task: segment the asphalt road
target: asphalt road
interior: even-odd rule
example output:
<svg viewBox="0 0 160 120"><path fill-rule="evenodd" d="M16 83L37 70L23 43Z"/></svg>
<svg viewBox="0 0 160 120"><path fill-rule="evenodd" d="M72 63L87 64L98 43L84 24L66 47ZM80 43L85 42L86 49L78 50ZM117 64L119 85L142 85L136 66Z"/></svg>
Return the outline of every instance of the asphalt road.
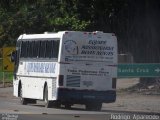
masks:
<svg viewBox="0 0 160 120"><path fill-rule="evenodd" d="M83 105L77 105L73 106L71 110L68 110L62 107L58 109L52 108L46 108L45 109L44 104L42 101L38 101L38 104L21 105L18 98L13 97L12 94L12 88L6 88L4 89L0 88L0 120L117 120L115 119L121 120L126 119L131 120L135 120L137 116L138 117L151 115L151 117L155 117L156 119L154 120L160 120L160 114L158 113L150 113L142 111L135 111L117 110L113 110L105 109L105 107L102 108L102 111L96 112L98 111L87 111L85 110ZM137 119L138 120L142 120L142 119ZM147 119L143 119L144 120L148 120ZM151 120L152 119L148 119L149 120Z"/></svg>

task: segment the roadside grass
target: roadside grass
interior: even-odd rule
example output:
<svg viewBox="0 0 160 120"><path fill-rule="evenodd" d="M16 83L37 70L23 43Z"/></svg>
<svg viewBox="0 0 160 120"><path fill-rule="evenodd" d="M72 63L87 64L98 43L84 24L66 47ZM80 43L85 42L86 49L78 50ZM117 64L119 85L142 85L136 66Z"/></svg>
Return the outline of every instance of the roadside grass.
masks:
<svg viewBox="0 0 160 120"><path fill-rule="evenodd" d="M0 83L2 83L4 78L4 82L8 82L12 82L13 78L13 72L4 72L4 74L1 70L0 73Z"/></svg>
<svg viewBox="0 0 160 120"><path fill-rule="evenodd" d="M13 72L3 72L3 66L2 61L3 63L2 58L0 58L0 83L3 83L3 78L4 80L4 82L7 83L12 83L13 77Z"/></svg>

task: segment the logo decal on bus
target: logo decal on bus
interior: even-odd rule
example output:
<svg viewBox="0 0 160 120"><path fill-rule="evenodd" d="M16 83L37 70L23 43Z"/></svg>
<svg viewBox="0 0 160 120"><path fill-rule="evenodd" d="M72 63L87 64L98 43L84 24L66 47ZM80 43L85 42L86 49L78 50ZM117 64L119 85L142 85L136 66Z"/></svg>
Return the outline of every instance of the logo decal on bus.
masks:
<svg viewBox="0 0 160 120"><path fill-rule="evenodd" d="M73 40L67 40L64 44L65 50L66 52L73 55L78 54L78 47L77 43Z"/></svg>

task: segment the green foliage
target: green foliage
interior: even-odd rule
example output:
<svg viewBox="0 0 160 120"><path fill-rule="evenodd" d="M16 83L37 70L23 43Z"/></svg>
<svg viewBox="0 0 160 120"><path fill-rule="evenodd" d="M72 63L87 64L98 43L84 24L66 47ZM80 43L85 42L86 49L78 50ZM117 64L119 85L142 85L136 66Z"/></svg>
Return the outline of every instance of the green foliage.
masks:
<svg viewBox="0 0 160 120"><path fill-rule="evenodd" d="M14 45L17 38L20 34L27 33L25 34L34 33L42 33L46 31L52 31L73 30L71 31L77 30L81 31L86 30L93 31L97 30L110 32L112 29L113 18L116 18L116 12L125 5L123 0L67 0L14 0L1 0L0 8L0 47L10 45Z"/></svg>
<svg viewBox="0 0 160 120"><path fill-rule="evenodd" d="M89 24L91 22L87 21L89 22L84 21L80 21L79 18L78 20L76 16L72 16L72 17L67 16L63 18L62 17L58 17L54 19L50 19L49 22L51 26L55 26L60 29L60 28L64 30L67 28L69 29L67 30L85 30L85 29Z"/></svg>
<svg viewBox="0 0 160 120"><path fill-rule="evenodd" d="M46 31L50 31L50 32L66 30L95 31L114 32L118 37L119 44L119 49L120 53L128 52L132 53L135 57L137 62L141 62L145 61L150 62L159 62L160 58L160 50L158 45L160 44L159 39L160 13L159 15L160 7L159 9L160 2L157 0L152 1L150 0L0 0L0 47L5 46L9 46L14 45L17 38L20 34L27 33L25 34L34 33L42 33ZM140 49L135 49L135 47L138 48Z"/></svg>
<svg viewBox="0 0 160 120"><path fill-rule="evenodd" d="M3 78L5 83L8 82L12 82L13 80L13 72L4 72L4 73L0 71L0 83L4 82L3 81Z"/></svg>
<svg viewBox="0 0 160 120"><path fill-rule="evenodd" d="M50 31L75 30L84 30L89 26L90 22L89 20L85 20L81 19L79 14L77 10L77 6L78 0L74 0L70 1L66 0L52 0L54 1L46 0L35 0L31 2L30 0L23 0L25 1L19 0L17 1L13 0L7 1L9 0L2 0L0 6L1 7L0 12L0 47L4 46L8 46L15 45L15 42L17 38L20 34L27 33L27 34L32 33L42 33L46 31Z"/></svg>

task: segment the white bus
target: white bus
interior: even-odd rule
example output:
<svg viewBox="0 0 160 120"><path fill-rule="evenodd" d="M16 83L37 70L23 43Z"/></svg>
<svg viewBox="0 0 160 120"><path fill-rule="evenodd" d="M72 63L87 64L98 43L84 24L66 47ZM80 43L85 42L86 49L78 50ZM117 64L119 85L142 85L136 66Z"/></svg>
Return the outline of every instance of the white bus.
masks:
<svg viewBox="0 0 160 120"><path fill-rule="evenodd" d="M13 85L14 87L14 96L20 97L21 104L36 103L36 100L44 100L46 107L59 107L63 104L66 108L70 108L74 104L84 104L87 110L101 110L102 103L106 103L115 102L116 98L116 89L117 67L117 39L115 35L111 33L95 32L64 31L56 33L32 34L26 34L20 35L17 41L15 59L14 58L15 65Z"/></svg>

